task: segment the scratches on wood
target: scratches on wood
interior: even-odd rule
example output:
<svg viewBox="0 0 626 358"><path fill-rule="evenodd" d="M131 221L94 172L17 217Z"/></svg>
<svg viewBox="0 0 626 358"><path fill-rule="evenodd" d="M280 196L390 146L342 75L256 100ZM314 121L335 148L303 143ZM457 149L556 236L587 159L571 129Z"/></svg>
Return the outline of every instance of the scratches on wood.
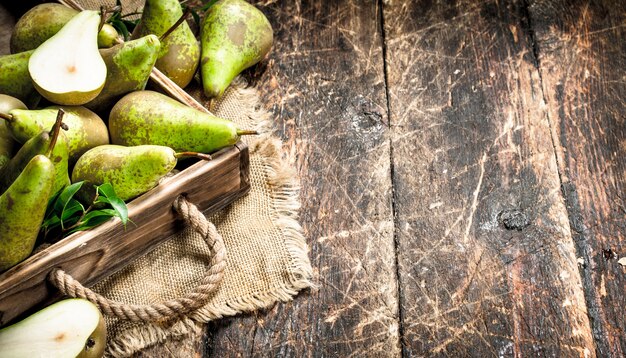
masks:
<svg viewBox="0 0 626 358"><path fill-rule="evenodd" d="M593 345L564 204L560 194L558 173L539 73L536 68L528 33L523 25L523 4L518 2L433 2L427 3L390 3L385 6L388 75L395 192L413 194L396 196L402 314L404 321L403 353L410 356L491 356L510 352L512 356L581 354ZM519 231L506 229L498 221L499 213L516 210L529 219ZM565 270L569 279L560 280L559 276ZM446 203L432 210L432 202Z"/></svg>
<svg viewBox="0 0 626 358"><path fill-rule="evenodd" d="M614 259L605 260L603 250L610 249L619 252L626 252L626 232L624 224L624 162L625 148L621 144L626 136L625 125L626 101L626 62L624 42L626 35L626 5L622 2L603 1L583 2L546 1L532 1L529 8L540 56L542 87L545 94L558 161L563 193L567 206L570 224L577 251L582 263L580 271L585 289L585 297L591 320L597 355L617 357L626 355L626 324L623 319L623 308L626 304L626 297L623 293L626 279Z"/></svg>
<svg viewBox="0 0 626 358"><path fill-rule="evenodd" d="M472 202L469 208L469 215L465 221L467 222L463 238L463 243L467 244L470 232L476 211L480 192L482 186L485 169L485 163L487 159L487 152L484 152L479 162L480 171L475 189L472 196Z"/></svg>

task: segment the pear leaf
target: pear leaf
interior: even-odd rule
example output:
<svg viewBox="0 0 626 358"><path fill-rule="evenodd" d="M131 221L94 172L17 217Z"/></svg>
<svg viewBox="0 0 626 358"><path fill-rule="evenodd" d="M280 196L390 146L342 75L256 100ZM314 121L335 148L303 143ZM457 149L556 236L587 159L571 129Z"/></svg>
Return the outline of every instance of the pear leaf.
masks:
<svg viewBox="0 0 626 358"><path fill-rule="evenodd" d="M111 184L106 183L96 187L97 193L98 194L91 204L87 208L74 197L76 193L80 190L84 182L81 181L66 187L51 197L48 203L45 219L41 226L41 231L44 237L54 234L60 238L76 232L93 228L107 221L113 217L119 217L125 226L128 221L128 211L126 205L116 194Z"/></svg>
<svg viewBox="0 0 626 358"><path fill-rule="evenodd" d="M71 198L68 203L63 210L60 217L61 221L61 225L62 229L73 225L79 220L80 216L75 215L77 214L82 215L85 211L84 207L77 199Z"/></svg>
<svg viewBox="0 0 626 358"><path fill-rule="evenodd" d="M56 215L50 215L52 216L48 218L42 223L42 227L51 227L60 225L61 219Z"/></svg>
<svg viewBox="0 0 626 358"><path fill-rule="evenodd" d="M112 185L108 183L105 183L97 187L98 194L99 194L97 202L102 203L108 204L117 212L115 216L119 217L124 225L126 225L128 218L128 210L124 201L119 198L116 194L114 189Z"/></svg>
<svg viewBox="0 0 626 358"><path fill-rule="evenodd" d="M68 233L70 234L79 231L87 230L97 226L107 221L111 218L117 216L117 212L112 209L104 209L100 210L95 210L88 213L82 218L80 225L72 229Z"/></svg>
<svg viewBox="0 0 626 358"><path fill-rule="evenodd" d="M70 185L64 188L55 201L54 204L53 210L58 213L62 213L67 205L76 193L82 187L83 183L82 181Z"/></svg>
<svg viewBox="0 0 626 358"><path fill-rule="evenodd" d="M120 0L116 0L116 6L117 10L113 12L113 13L107 21L120 33L123 35L124 41L128 41L131 37L131 33L139 22L140 18L134 20L130 20L124 19L124 17L133 16L141 14L137 12L134 12L122 15L122 4Z"/></svg>

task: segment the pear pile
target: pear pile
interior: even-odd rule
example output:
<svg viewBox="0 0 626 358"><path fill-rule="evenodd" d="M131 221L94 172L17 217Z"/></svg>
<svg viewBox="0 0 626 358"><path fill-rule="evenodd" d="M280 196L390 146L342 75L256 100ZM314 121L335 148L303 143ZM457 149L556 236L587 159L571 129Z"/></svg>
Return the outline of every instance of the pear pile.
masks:
<svg viewBox="0 0 626 358"><path fill-rule="evenodd" d="M124 42L113 27L103 22L100 12L91 10L75 11L60 4L48 3L37 5L19 19L11 36L11 54L0 57L0 272L7 270L30 256L38 238L49 199L72 183L84 182L78 199L90 205L95 186L110 183L121 200L129 201L151 190L177 166L180 158L192 156L210 160L210 154L238 142L241 136L257 132L238 128L232 121L211 115L187 106L161 93L145 89L153 68L157 68L182 88L199 80L207 99L220 98L236 76L265 57L272 46L273 34L271 25L261 11L243 0L219 0L206 11L197 36L182 18L183 12L179 0L146 0L142 15L129 40Z"/></svg>

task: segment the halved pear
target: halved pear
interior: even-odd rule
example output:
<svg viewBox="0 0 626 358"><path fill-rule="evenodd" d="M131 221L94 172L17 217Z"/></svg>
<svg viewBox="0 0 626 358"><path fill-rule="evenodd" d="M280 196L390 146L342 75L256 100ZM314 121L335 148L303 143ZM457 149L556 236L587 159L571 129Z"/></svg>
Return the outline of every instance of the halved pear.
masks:
<svg viewBox="0 0 626 358"><path fill-rule="evenodd" d="M79 105L87 103L96 97L102 89L106 80L107 68L98 50L97 39L100 16L97 11L86 10L81 12L64 25L57 33L42 44L31 55L28 66L29 72L35 88L40 94L53 103L64 105Z"/></svg>
<svg viewBox="0 0 626 358"><path fill-rule="evenodd" d="M17 323L0 330L0 358L19 357L55 357L59 358L70 357L102 357L106 343L106 330L103 318L98 308L92 303L83 299L66 299L49 306Z"/></svg>

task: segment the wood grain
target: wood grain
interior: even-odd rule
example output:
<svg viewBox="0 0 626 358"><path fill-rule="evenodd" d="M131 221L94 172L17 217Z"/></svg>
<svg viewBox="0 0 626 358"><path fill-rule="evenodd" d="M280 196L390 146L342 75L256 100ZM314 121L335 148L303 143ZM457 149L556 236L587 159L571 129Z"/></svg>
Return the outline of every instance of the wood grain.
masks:
<svg viewBox="0 0 626 358"><path fill-rule="evenodd" d="M563 192L568 208L570 224L577 249L577 255L584 264L580 269L584 284L598 356L605 357L624 357L626 353L626 325L624 310L626 306L626 268L617 263L618 259L626 256L626 163L624 159L626 155L626 3L622 1L552 1L532 1L530 10L541 71L542 84L552 129L553 139L556 145Z"/></svg>
<svg viewBox="0 0 626 358"><path fill-rule="evenodd" d="M403 352L405 356L435 356L466 357L587 356L593 354L593 342L564 203L561 193L556 160L531 41L526 6L522 1L469 1L385 2L384 11L389 96L391 112L394 196L397 224Z"/></svg>
<svg viewBox="0 0 626 358"><path fill-rule="evenodd" d="M128 214L129 222L125 229L117 217L93 229L74 234L33 255L0 275L0 326L6 325L24 313L28 313L58 298L58 293L52 286L47 284L47 276L52 268L59 267L86 286L90 286L123 268L137 258L152 250L169 237L181 230L181 223L172 207L172 202L180 195L184 195L201 210L210 214L222 208L247 192L250 186L249 182L242 180L248 176L241 172L248 170L247 163L242 163L242 158L247 159L247 148L244 144L217 152L211 162L199 162L163 181L155 188L128 203Z"/></svg>
<svg viewBox="0 0 626 358"><path fill-rule="evenodd" d="M310 256L319 288L299 295L293 302L277 305L269 310L240 318L221 320L210 326L212 347L208 357L237 356L358 356L399 356L399 341L389 155L380 16L376 2L338 1L298 1L269 1L257 3L275 28L275 44L263 75L257 82L262 89L264 102L274 115L275 126L286 141L285 146L301 176L302 192L301 220L311 249Z"/></svg>
<svg viewBox="0 0 626 358"><path fill-rule="evenodd" d="M182 339L174 340L170 340L152 347L150 347L134 355L133 357L138 358L144 357L149 358L155 357L190 358L198 358L206 356L211 343L206 334L192 334Z"/></svg>

